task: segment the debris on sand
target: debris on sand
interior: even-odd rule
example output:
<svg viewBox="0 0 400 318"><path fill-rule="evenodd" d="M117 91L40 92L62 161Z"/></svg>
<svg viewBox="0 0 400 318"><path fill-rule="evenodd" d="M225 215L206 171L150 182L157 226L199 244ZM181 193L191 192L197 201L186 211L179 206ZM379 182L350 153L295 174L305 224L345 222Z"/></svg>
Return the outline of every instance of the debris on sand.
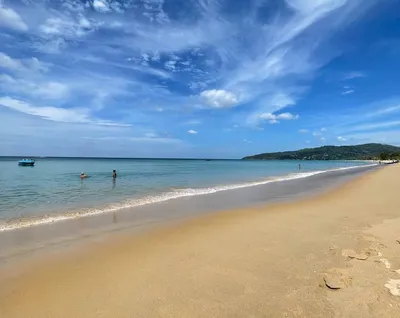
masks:
<svg viewBox="0 0 400 318"><path fill-rule="evenodd" d="M390 293L395 296L400 296L400 280L398 280L390 279L387 284L383 285L387 288L388 288Z"/></svg>
<svg viewBox="0 0 400 318"><path fill-rule="evenodd" d="M389 268L390 270L391 266L390 262L386 259L380 259L379 261L383 263L388 270Z"/></svg>
<svg viewBox="0 0 400 318"><path fill-rule="evenodd" d="M361 260L365 260L368 259L369 256L367 254L363 253L358 253L353 250L349 249L345 249L343 250L342 251L342 255L349 258Z"/></svg>
<svg viewBox="0 0 400 318"><path fill-rule="evenodd" d="M324 280L325 284L328 288L336 290L337 289L341 289L346 287L350 285L351 281L351 278L345 273L343 269L336 268L332 268L328 272L324 274Z"/></svg>

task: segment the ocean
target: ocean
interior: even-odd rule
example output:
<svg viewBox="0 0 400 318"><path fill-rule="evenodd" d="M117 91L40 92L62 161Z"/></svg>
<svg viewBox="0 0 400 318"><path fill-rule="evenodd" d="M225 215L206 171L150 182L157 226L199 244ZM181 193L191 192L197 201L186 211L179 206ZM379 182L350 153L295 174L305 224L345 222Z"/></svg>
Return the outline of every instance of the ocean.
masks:
<svg viewBox="0 0 400 318"><path fill-rule="evenodd" d="M35 167L19 167L15 158L0 158L0 230L6 230L44 222L51 222L68 218L102 213L169 200L180 197L202 195L233 189L249 187L286 179L304 178L334 169L345 169L350 167L370 164L369 162L355 161L263 161L217 160L155 159L48 158L37 159ZM80 172L85 172L89 178L80 180ZM117 170L118 177L114 180L112 176L113 169ZM300 163L302 170L297 169Z"/></svg>

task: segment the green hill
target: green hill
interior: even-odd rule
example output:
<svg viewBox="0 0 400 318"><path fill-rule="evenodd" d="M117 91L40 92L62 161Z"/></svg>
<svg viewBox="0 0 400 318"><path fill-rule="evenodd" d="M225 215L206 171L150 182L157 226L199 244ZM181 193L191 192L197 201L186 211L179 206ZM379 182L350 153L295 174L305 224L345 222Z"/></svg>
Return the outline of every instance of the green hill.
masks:
<svg viewBox="0 0 400 318"><path fill-rule="evenodd" d="M243 160L360 160L375 159L379 158L383 160L391 158L396 158L400 156L400 147L389 145L373 143L367 144L349 146L326 146L315 148L308 148L295 151L290 151L269 153L265 153L244 157Z"/></svg>

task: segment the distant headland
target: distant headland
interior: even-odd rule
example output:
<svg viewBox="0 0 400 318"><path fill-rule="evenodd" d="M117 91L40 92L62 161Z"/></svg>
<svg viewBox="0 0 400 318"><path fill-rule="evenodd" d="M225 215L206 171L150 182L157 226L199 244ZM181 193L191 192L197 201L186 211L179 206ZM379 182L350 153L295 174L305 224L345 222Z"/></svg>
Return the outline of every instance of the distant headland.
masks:
<svg viewBox="0 0 400 318"><path fill-rule="evenodd" d="M244 157L243 160L379 160L400 159L400 147L390 145L375 143L370 143L366 144L345 146L325 146L314 148L307 148L294 151L290 151L267 153L263 153Z"/></svg>

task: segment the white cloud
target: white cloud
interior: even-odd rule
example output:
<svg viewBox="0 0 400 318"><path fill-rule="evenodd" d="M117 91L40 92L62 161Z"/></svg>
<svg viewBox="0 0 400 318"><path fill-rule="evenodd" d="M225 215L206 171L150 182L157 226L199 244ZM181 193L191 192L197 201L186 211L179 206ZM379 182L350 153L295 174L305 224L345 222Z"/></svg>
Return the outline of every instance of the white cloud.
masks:
<svg viewBox="0 0 400 318"><path fill-rule="evenodd" d="M82 16L74 18L67 16L62 16L58 17L52 17L47 19L39 28L45 37L47 42L49 41L51 42L56 41L59 39L71 39L80 38L84 36L96 28L96 25L92 23L84 17Z"/></svg>
<svg viewBox="0 0 400 318"><path fill-rule="evenodd" d="M53 81L48 82L44 81L40 81L33 79L16 78L6 74L0 74L0 83L4 89L10 92L14 92L26 96L31 96L54 100L57 99L62 99L67 97L69 93L69 87L61 83Z"/></svg>
<svg viewBox="0 0 400 318"><path fill-rule="evenodd" d="M317 137L323 135L321 134L323 133L319 132L315 131L317 132L313 132L313 136Z"/></svg>
<svg viewBox="0 0 400 318"><path fill-rule="evenodd" d="M197 134L199 133L195 130L188 130L188 133L191 134Z"/></svg>
<svg viewBox="0 0 400 318"><path fill-rule="evenodd" d="M2 2L0 2L0 27L4 27L12 29L18 31L26 31L28 30L28 26L26 25L22 19L19 14L12 9L3 7Z"/></svg>
<svg viewBox="0 0 400 318"><path fill-rule="evenodd" d="M337 139L339 141L346 141L346 138L342 137L343 136L338 136Z"/></svg>
<svg viewBox="0 0 400 318"><path fill-rule="evenodd" d="M29 72L46 71L48 68L46 64L41 62L36 58L26 59L17 59L13 58L2 52L0 52L0 68L3 68L8 70L12 72Z"/></svg>
<svg viewBox="0 0 400 318"><path fill-rule="evenodd" d="M324 143L326 140L326 138L325 137L321 137L320 140L320 141Z"/></svg>
<svg viewBox="0 0 400 318"><path fill-rule="evenodd" d="M89 123L101 125L112 126L131 126L129 125L121 124L108 121L103 121L96 119L91 118L89 109L79 108L67 109L49 106L36 106L24 101L10 97L6 96L4 97L0 97L0 105L16 111L30 115L37 116L43 119L57 122L80 123Z"/></svg>
<svg viewBox="0 0 400 318"><path fill-rule="evenodd" d="M294 115L290 113L286 112L284 113L282 113L276 116L277 119L288 120L298 119L299 117L299 115Z"/></svg>
<svg viewBox="0 0 400 318"><path fill-rule="evenodd" d="M354 90L347 90L341 93L341 95L344 95L342 96L347 95L351 94L355 92Z"/></svg>
<svg viewBox="0 0 400 318"><path fill-rule="evenodd" d="M168 79L173 78L171 74L163 70L150 67L145 60L136 60L132 58L125 59L128 63L122 63L109 61L105 59L100 58L93 56L87 56L81 60L88 61L94 63L99 64L99 66L106 65L113 67L119 68L123 68L132 70L162 78L163 79ZM141 65L131 63L133 62L137 62Z"/></svg>
<svg viewBox="0 0 400 318"><path fill-rule="evenodd" d="M43 33L52 35L57 34L62 34L65 26L65 24L63 20L59 18L51 18L47 20L46 20L45 24L41 25L40 28Z"/></svg>
<svg viewBox="0 0 400 318"><path fill-rule="evenodd" d="M186 155L188 150L192 148L181 140L171 137L162 137L150 138L145 136L148 131L136 126L104 125L93 123L81 123L59 122L43 119L37 116L31 116L15 111L10 111L0 106L0 116L2 120L0 127L0 136L9 136L5 138L0 138L0 147L6 154L19 156L29 153L33 155L41 156L88 156L111 157L182 157ZM15 127L19 130L16 132Z"/></svg>
<svg viewBox="0 0 400 318"><path fill-rule="evenodd" d="M93 26L92 25L89 20L82 16L79 20L79 24L82 28L89 29Z"/></svg>
<svg viewBox="0 0 400 318"><path fill-rule="evenodd" d="M251 144L252 142L251 141L247 139L243 139L243 142Z"/></svg>
<svg viewBox="0 0 400 318"><path fill-rule="evenodd" d="M299 132L302 133L308 133L308 130L306 129L300 129Z"/></svg>
<svg viewBox="0 0 400 318"><path fill-rule="evenodd" d="M286 94L282 93L273 93L269 97L262 101L262 106L257 109L248 116L246 120L246 123L251 126L257 126L262 118L259 116L266 113L274 113L287 107L295 104L295 100L290 96Z"/></svg>
<svg viewBox="0 0 400 318"><path fill-rule="evenodd" d="M327 130L324 126L322 129L321 127L321 132L326 132Z"/></svg>
<svg viewBox="0 0 400 318"><path fill-rule="evenodd" d="M291 106L296 104L296 102L293 97L289 96L288 94L278 93L279 94L275 94L270 97L269 98L268 103L269 107L271 107L276 111L282 109L286 107Z"/></svg>
<svg viewBox="0 0 400 318"><path fill-rule="evenodd" d="M94 9L100 12L109 12L111 9L108 4L107 4L105 0L94 0L93 3L93 5Z"/></svg>
<svg viewBox="0 0 400 318"><path fill-rule="evenodd" d="M16 85L17 81L11 76L7 74L0 74L0 83L1 83L3 87L13 87L13 85Z"/></svg>
<svg viewBox="0 0 400 318"><path fill-rule="evenodd" d="M66 97L68 95L69 91L67 86L63 84L56 82L48 82L37 86L36 91L33 93L35 94L47 99L62 99Z"/></svg>
<svg viewBox="0 0 400 318"><path fill-rule="evenodd" d="M15 60L10 57L7 55L1 52L0 53L0 68L3 68L11 70L19 70L23 68L23 67L22 63L18 60Z"/></svg>
<svg viewBox="0 0 400 318"><path fill-rule="evenodd" d="M214 89L210 90L207 90L203 91L200 95L205 103L209 106L215 108L228 108L233 107L237 105L239 101L235 94L225 90L219 90Z"/></svg>
<svg viewBox="0 0 400 318"><path fill-rule="evenodd" d="M268 121L270 124L274 124L279 123L280 120L294 120L299 118L299 115L294 115L290 113L286 112L285 113L277 114L277 115L270 113L264 113L260 115L260 119Z"/></svg>
<svg viewBox="0 0 400 318"><path fill-rule="evenodd" d="M165 62L164 66L166 70L167 69L171 71L175 71L176 67L176 63L178 63L174 60L170 60L170 61Z"/></svg>
<svg viewBox="0 0 400 318"><path fill-rule="evenodd" d="M28 103L27 102L9 97L0 97L0 105L27 114L41 117L42 118L54 121L65 122L77 122L82 123L89 122L88 111L87 109L66 109L46 106L42 107L35 106Z"/></svg>

